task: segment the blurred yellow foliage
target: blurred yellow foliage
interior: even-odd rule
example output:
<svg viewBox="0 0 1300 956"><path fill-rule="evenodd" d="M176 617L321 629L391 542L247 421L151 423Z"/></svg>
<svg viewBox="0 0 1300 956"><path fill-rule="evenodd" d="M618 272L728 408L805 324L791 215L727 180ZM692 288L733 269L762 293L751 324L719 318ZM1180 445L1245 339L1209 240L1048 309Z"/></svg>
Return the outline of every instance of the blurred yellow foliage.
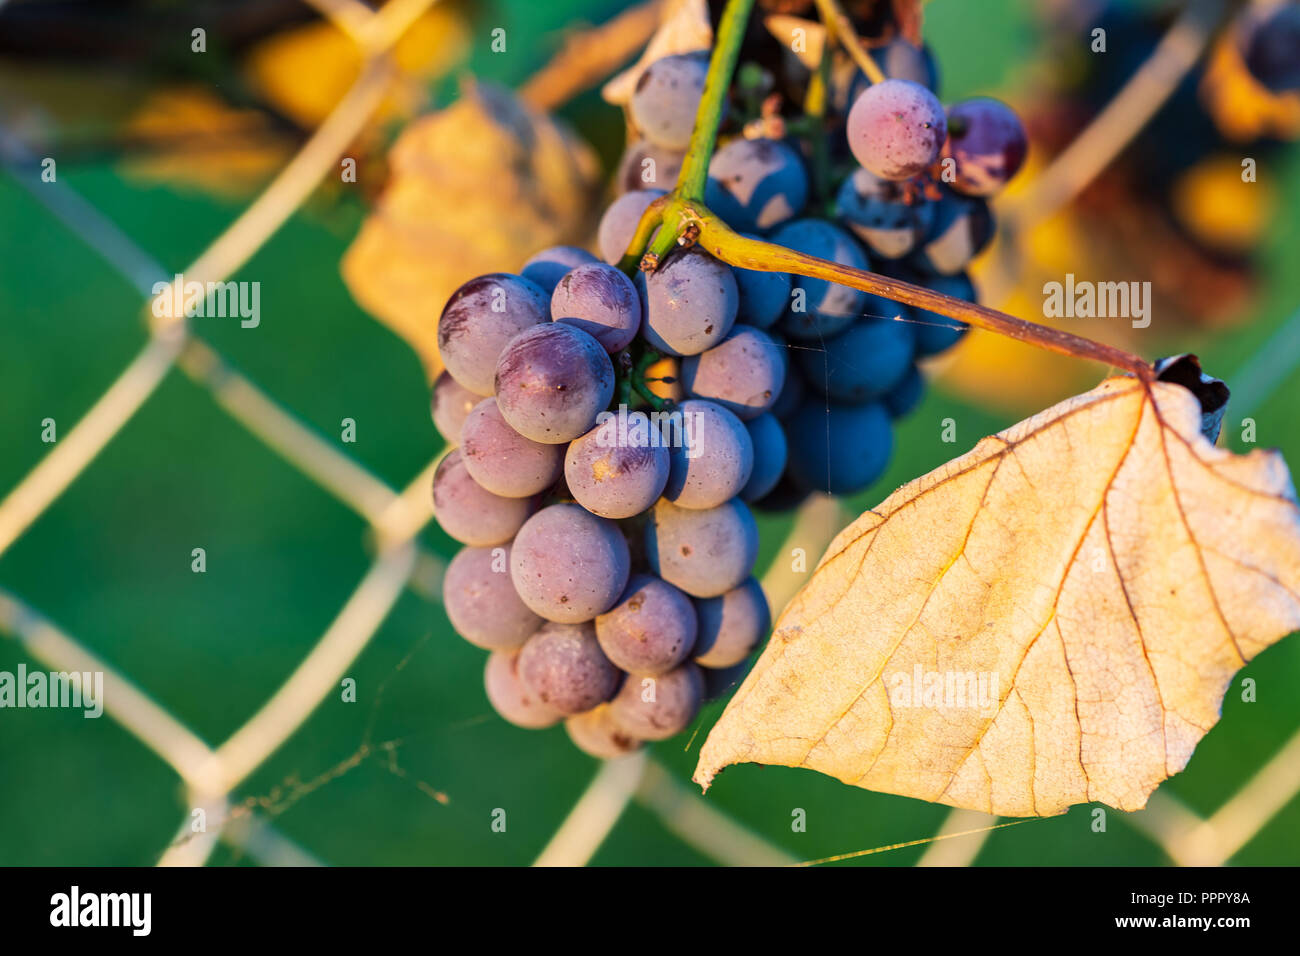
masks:
<svg viewBox="0 0 1300 956"><path fill-rule="evenodd" d="M316 128L359 76L362 56L353 40L327 21L317 21L276 34L259 44L250 54L246 66L248 77L257 90L284 113L305 128ZM394 114L409 115L423 103L426 81L447 72L461 57L468 46L468 27L460 16L446 7L434 6L413 23L396 43L391 55L400 72L411 82L398 85L376 117L381 120Z"/></svg>
<svg viewBox="0 0 1300 956"><path fill-rule="evenodd" d="M1210 55L1200 89L1202 99L1223 135L1229 139L1246 142L1269 136L1284 139L1300 139L1300 92L1275 94L1258 82L1249 71L1242 60L1237 41L1232 31L1227 31L1215 45Z"/></svg>
<svg viewBox="0 0 1300 956"><path fill-rule="evenodd" d="M1231 156L1208 158L1189 169L1172 186L1173 209L1181 224L1201 241L1212 247L1235 253L1245 253L1257 244L1271 216L1275 201L1275 191L1267 181L1243 182L1240 158Z"/></svg>

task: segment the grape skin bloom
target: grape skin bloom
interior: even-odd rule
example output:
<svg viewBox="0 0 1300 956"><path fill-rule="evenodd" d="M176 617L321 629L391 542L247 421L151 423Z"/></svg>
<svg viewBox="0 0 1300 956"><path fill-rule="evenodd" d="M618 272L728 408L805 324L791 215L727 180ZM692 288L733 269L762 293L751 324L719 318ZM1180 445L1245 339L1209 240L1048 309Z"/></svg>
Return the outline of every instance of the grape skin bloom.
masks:
<svg viewBox="0 0 1300 956"><path fill-rule="evenodd" d="M522 685L548 707L566 716L588 711L613 696L618 689L621 675L600 649L591 623L569 624L546 622L527 642L519 653L518 672Z"/></svg>
<svg viewBox="0 0 1300 956"><path fill-rule="evenodd" d="M580 329L559 322L528 328L510 342L501 355L496 374L496 400L502 415L514 430L535 441L547 444L568 442L587 432L613 397L615 379L612 364L607 353L594 338Z"/></svg>
<svg viewBox="0 0 1300 956"><path fill-rule="evenodd" d="M567 486L578 503L596 515L613 519L631 518L647 510L662 493L668 480L670 465L669 450L645 412L635 411L627 414L602 413L603 419L589 432L570 443L564 456L564 473Z"/></svg>
<svg viewBox="0 0 1300 956"><path fill-rule="evenodd" d="M655 676L672 669L690 656L695 645L697 626L695 609L689 598L676 588L656 576L639 574L632 577L618 604L595 619L595 631L602 650L615 665L630 674Z"/></svg>
<svg viewBox="0 0 1300 956"><path fill-rule="evenodd" d="M453 378L470 392L485 396L493 394L493 377L501 353L514 337L531 326L549 321L549 297L539 286L519 276L494 272L471 279L454 292L443 309L438 326L438 346L444 365Z"/></svg>
<svg viewBox="0 0 1300 956"><path fill-rule="evenodd" d="M608 520L595 516L577 504L557 503L542 509L525 523L516 536L511 557L511 575L515 588L524 604L546 620L564 623L579 623L591 620L614 605L624 588L630 574L630 557L627 543L618 527Z"/></svg>

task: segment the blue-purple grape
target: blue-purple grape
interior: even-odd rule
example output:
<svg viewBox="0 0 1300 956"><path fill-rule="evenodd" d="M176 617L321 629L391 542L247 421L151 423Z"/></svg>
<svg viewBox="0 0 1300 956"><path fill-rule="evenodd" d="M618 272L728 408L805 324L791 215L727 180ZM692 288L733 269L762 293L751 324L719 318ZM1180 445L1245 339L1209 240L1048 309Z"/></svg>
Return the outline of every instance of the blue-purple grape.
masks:
<svg viewBox="0 0 1300 956"><path fill-rule="evenodd" d="M459 445L461 429L466 418L475 406L486 397L472 392L461 385L445 370L439 374L431 393L431 413L434 424L449 445Z"/></svg>
<svg viewBox="0 0 1300 956"><path fill-rule="evenodd" d="M976 97L953 104L948 111L948 139L943 148L943 156L951 161L955 178L950 184L953 189L965 195L987 197L999 192L1022 167L1028 151L1028 137L1019 116L1006 104L990 97Z"/></svg>
<svg viewBox="0 0 1300 956"><path fill-rule="evenodd" d="M748 481L753 467L753 449L751 440L741 421L731 412L716 403L689 398L678 406L666 428L670 432L669 445L670 470L663 497L682 508L705 509L717 507L738 494Z"/></svg>
<svg viewBox="0 0 1300 956"><path fill-rule="evenodd" d="M645 573L632 576L617 605L595 619L596 636L604 653L616 666L633 675L657 675L667 672L691 656L696 640L696 613L690 599L677 588L657 577Z"/></svg>
<svg viewBox="0 0 1300 956"><path fill-rule="evenodd" d="M1250 32L1245 44L1244 59L1249 72L1264 86L1276 94L1300 89L1300 7L1292 2L1275 8Z"/></svg>
<svg viewBox="0 0 1300 956"><path fill-rule="evenodd" d="M542 625L542 619L523 604L512 584L509 560L511 545L493 547L463 548L450 562L444 576L442 589L444 606L454 630L472 644L488 650L512 650L521 647L528 637Z"/></svg>
<svg viewBox="0 0 1300 956"><path fill-rule="evenodd" d="M932 92L921 84L906 79L887 79L869 87L859 95L850 108L846 131L851 151L861 165L882 178L892 180L909 179L926 171L938 159L947 135L946 117L942 105Z"/></svg>
<svg viewBox="0 0 1300 956"><path fill-rule="evenodd" d="M621 674L600 649L592 624L588 622L573 624L547 622L527 640L519 654L518 671L521 684L546 706L566 716L585 712L610 699L618 690Z"/></svg>
<svg viewBox="0 0 1300 956"><path fill-rule="evenodd" d="M807 401L793 416L787 429L790 454L788 470L797 485L805 489L843 496L863 490L882 475L892 453L893 435L889 417L882 404L875 402L863 405L828 405L820 401Z"/></svg>
<svg viewBox="0 0 1300 956"><path fill-rule="evenodd" d="M464 466L461 449L455 449L445 456L436 469L432 485L435 516L442 529L452 538L466 545L481 547L503 544L511 539L535 510L534 500L526 498L509 498L493 494L477 484Z"/></svg>
<svg viewBox="0 0 1300 956"><path fill-rule="evenodd" d="M629 112L633 125L644 138L664 148L684 151L689 145L708 69L708 56L693 52L666 56L649 64L639 78L628 105Z"/></svg>
<svg viewBox="0 0 1300 956"><path fill-rule="evenodd" d="M586 250L578 247L566 245L560 245L547 248L529 258L521 270L522 277L533 282L545 292L550 295L564 275L577 266L599 262L598 258Z"/></svg>
<svg viewBox="0 0 1300 956"><path fill-rule="evenodd" d="M537 442L518 433L504 420L495 398L488 398L481 401L467 417L462 428L460 445L464 466L476 483L494 494L512 498L528 497L543 492L556 482L563 470L564 446Z"/></svg>
<svg viewBox="0 0 1300 956"><path fill-rule="evenodd" d="M924 357L940 353L955 345L970 329L966 324L950 317L932 311L916 308L913 312L917 357ZM976 290L967 273L959 273L949 276L923 277L908 279L933 291L970 302L977 302Z"/></svg>
<svg viewBox="0 0 1300 956"><path fill-rule="evenodd" d="M741 490L739 497L747 503L753 503L763 498L775 487L786 467L788 455L788 446L784 430L775 416L770 412L746 422L745 426L754 448L754 464L749 480Z"/></svg>
<svg viewBox="0 0 1300 956"><path fill-rule="evenodd" d="M945 190L943 197L935 205L935 220L920 245L907 260L909 265L928 275L953 275L964 270L974 257L987 247L994 235L994 221L986 201L977 197L969 197Z"/></svg>
<svg viewBox="0 0 1300 956"><path fill-rule="evenodd" d="M909 322L886 319L870 319L855 323L843 332L825 341L825 351L802 350L796 355L807 383L834 401L850 404L859 404L881 397L900 382L912 364L915 347L913 325ZM895 306L902 314L911 315L907 306Z"/></svg>
<svg viewBox="0 0 1300 956"><path fill-rule="evenodd" d="M554 321L575 326L593 336L608 353L616 353L627 347L635 338L640 327L642 308L638 293L632 282L623 272L607 264L594 262L576 267L563 276L553 292L551 303L551 314Z"/></svg>
<svg viewBox="0 0 1300 956"><path fill-rule="evenodd" d="M795 413L807 393L807 387L801 375L788 368L783 388L771 410L772 415L783 422ZM820 351L821 346L810 344L788 349L787 356L797 361L799 355L806 349Z"/></svg>
<svg viewBox="0 0 1300 956"><path fill-rule="evenodd" d="M666 740L687 729L698 713L704 698L704 682L700 669L693 663L687 662L670 671L656 677L629 676L611 703L611 716L615 723L626 732L637 739L651 741Z"/></svg>
<svg viewBox="0 0 1300 956"><path fill-rule="evenodd" d="M766 635L771 624L771 614L767 599L758 581L750 577L738 587L720 596L695 601L699 620L699 631L693 655L696 663L705 668L728 668L744 661Z"/></svg>
<svg viewBox="0 0 1300 956"><path fill-rule="evenodd" d="M570 443L565 454L564 469L567 487L579 504L596 515L613 519L630 518L647 510L662 493L668 480L670 465L669 451L655 425L644 412L635 411L625 414L606 413L592 430Z"/></svg>
<svg viewBox="0 0 1300 956"><path fill-rule="evenodd" d="M809 180L802 158L794 148L780 140L738 138L717 150L710 163L705 198L706 205L734 229L744 232L767 231L800 214L809 199Z"/></svg>
<svg viewBox="0 0 1300 956"><path fill-rule="evenodd" d="M751 661L747 659L731 667L718 669L712 668L702 668L701 673L704 680L704 701L708 702L720 699L738 688L748 672Z"/></svg>
<svg viewBox="0 0 1300 956"><path fill-rule="evenodd" d="M638 276L645 306L642 335L657 351L676 356L699 354L722 341L735 322L739 303L738 287L731 268L696 248L673 254L653 273Z"/></svg>
<svg viewBox="0 0 1300 956"><path fill-rule="evenodd" d="M495 390L498 407L506 422L520 434L537 442L553 444L571 441L590 430L600 412L606 409L614 393L614 372L609 356L596 339L580 329L561 323L550 323L529 328L510 341L502 353L496 370Z"/></svg>
<svg viewBox="0 0 1300 956"><path fill-rule="evenodd" d="M790 273L743 269L732 267L732 272L737 284L739 294L737 321L761 329L768 329L775 324L790 305L793 279ZM754 235L741 233L747 238L756 239Z"/></svg>
<svg viewBox="0 0 1300 956"><path fill-rule="evenodd" d="M590 621L614 605L625 587L630 573L630 557L627 543L618 527L608 520L595 516L577 504L559 503L543 508L522 525L515 538L511 556L511 577L519 596L530 609L548 621L571 623Z"/></svg>
<svg viewBox="0 0 1300 956"><path fill-rule="evenodd" d="M748 508L735 498L715 508L700 510L682 508L662 498L650 513L645 532L646 557L653 572L693 597L714 597L725 593L738 585L751 573L758 550L758 533L756 523Z"/></svg>
<svg viewBox="0 0 1300 956"><path fill-rule="evenodd" d="M837 196L836 214L867 246L870 252L884 259L899 259L912 251L932 227L935 215L935 204L913 195L911 203L907 192L900 183L881 178L860 167L842 185Z"/></svg>
<svg viewBox="0 0 1300 956"><path fill-rule="evenodd" d="M458 383L471 392L484 396L493 394L493 379L499 358L507 343L530 326L550 321L548 295L536 284L519 276L494 273L471 279L454 292L443 309L438 326L438 347L446 369Z"/></svg>
<svg viewBox="0 0 1300 956"><path fill-rule="evenodd" d="M619 726L613 718L611 706L607 703L602 703L591 710L565 718L565 729L574 745L587 754L598 759L614 759L634 752L642 746L641 742Z"/></svg>
<svg viewBox="0 0 1300 956"><path fill-rule="evenodd" d="M516 651L496 651L489 656L485 667L484 684L488 699L494 710L505 720L524 729L541 729L555 725L564 717L560 712L547 705L521 682L518 668L520 653Z"/></svg>
<svg viewBox="0 0 1300 956"><path fill-rule="evenodd" d="M614 178L619 193L637 190L658 188L666 190L673 188L679 176L685 155L685 151L666 149L643 139L627 145Z"/></svg>
<svg viewBox="0 0 1300 956"><path fill-rule="evenodd" d="M628 192L614 200L606 209L599 223L597 234L597 247L601 257L608 264L615 265L621 260L633 238L641 219L651 203L666 192L662 189L642 189Z"/></svg>
<svg viewBox="0 0 1300 956"><path fill-rule="evenodd" d="M919 369L914 365L900 382L883 397L882 401L890 417L896 420L912 412L920 403L924 394L925 380Z"/></svg>
<svg viewBox="0 0 1300 956"><path fill-rule="evenodd" d="M822 279L796 276L791 304L781 320L780 329L791 338L799 340L816 340L831 336L848 326L859 315L867 294L854 288ZM801 219L785 224L772 235L771 242L803 253L859 269L870 269L869 261L855 239L842 229L826 221L814 219Z"/></svg>
<svg viewBox="0 0 1300 956"><path fill-rule="evenodd" d="M700 354L684 358L681 364L681 380L688 394L695 398L706 399L724 407L745 422L759 416L774 404L784 385L786 370L784 351L767 333L749 326L735 325L720 344Z"/></svg>

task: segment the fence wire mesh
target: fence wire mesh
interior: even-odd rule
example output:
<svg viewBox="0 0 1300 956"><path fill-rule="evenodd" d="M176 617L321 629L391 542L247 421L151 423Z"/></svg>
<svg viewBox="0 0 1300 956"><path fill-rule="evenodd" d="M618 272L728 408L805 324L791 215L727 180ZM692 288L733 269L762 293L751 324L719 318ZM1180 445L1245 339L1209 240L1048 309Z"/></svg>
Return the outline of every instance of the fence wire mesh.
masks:
<svg viewBox="0 0 1300 956"><path fill-rule="evenodd" d="M140 292L150 321L149 341L72 428L0 501L0 555L10 548L99 456L176 368L210 392L217 406L277 455L367 523L372 551L370 566L317 642L272 696L221 744L209 744L136 684L16 594L0 587L0 630L16 638L25 653L54 670L104 673L104 711L179 775L188 794L172 842L158 851L159 865L203 865L221 841L265 865L320 865L318 857L277 830L259 801L237 798L238 787L298 730L367 646L406 587L437 603L444 562L417 540L433 515L429 488L436 459L396 490L328 441L195 333L183 317L155 319L150 308L156 281L171 282L172 275L103 214L65 184L42 182L33 155L12 131L0 130L0 155L13 178ZM258 197L183 273L189 281L220 282L246 263L312 194L378 108L393 77L390 49L435 0L390 0L376 11L358 0L309 0L309 4L354 42L365 60L359 77L315 132ZM585 865L633 801L658 818L668 832L714 862L731 865L788 865L799 860L709 803L652 758L642 754L603 764L536 860L535 865ZM1300 792L1300 735L1299 731L1216 811L1203 818L1161 789L1146 810L1126 817L1177 865L1223 865ZM918 865L970 865L1000 823L996 817L954 809L935 833L901 845L929 844ZM1247 364L1253 386L1245 404L1258 406L1300 360L1299 312ZM828 542L844 515L829 498L803 505L790 540ZM762 583L776 604L791 596L800 579L774 566ZM209 824L199 833L190 826L194 809L203 809ZM895 847L844 853L846 859ZM1191 63L1180 33L1179 57Z"/></svg>

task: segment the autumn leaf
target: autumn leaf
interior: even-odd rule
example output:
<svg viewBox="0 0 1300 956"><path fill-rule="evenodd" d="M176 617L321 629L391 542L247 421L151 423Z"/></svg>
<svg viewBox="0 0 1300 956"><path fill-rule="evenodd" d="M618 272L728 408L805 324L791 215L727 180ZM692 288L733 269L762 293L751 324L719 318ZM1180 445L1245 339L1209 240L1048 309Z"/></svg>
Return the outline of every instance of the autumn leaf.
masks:
<svg viewBox="0 0 1300 956"><path fill-rule="evenodd" d="M1202 404L1183 384L1114 378L980 442L972 451L901 488L842 532L778 622L773 638L703 745L694 779L706 788L723 766L743 762L807 767L861 787L1003 815L1051 815L1079 802L1099 801L1124 810L1141 809L1158 783L1184 768L1201 738L1216 722L1231 678L1247 661L1300 625L1300 513L1287 467L1278 452L1257 450L1242 457L1216 447L1202 435Z"/></svg>

